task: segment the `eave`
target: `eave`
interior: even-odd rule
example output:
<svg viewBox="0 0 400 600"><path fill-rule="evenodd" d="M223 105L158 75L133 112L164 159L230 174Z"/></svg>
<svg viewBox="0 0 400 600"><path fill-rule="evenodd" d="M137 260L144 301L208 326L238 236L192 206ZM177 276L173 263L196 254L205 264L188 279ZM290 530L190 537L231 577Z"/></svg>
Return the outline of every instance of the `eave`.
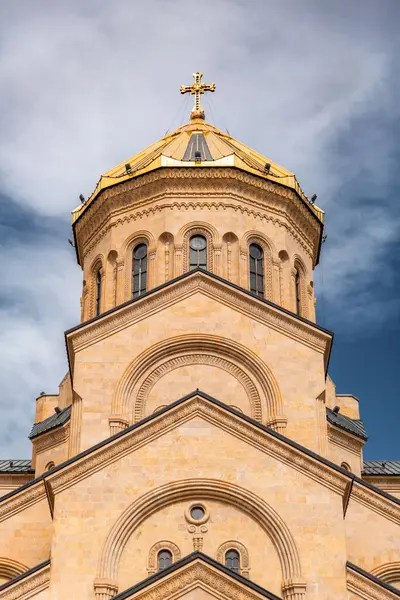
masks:
<svg viewBox="0 0 400 600"><path fill-rule="evenodd" d="M92 210L99 200L110 187L117 187L133 179L141 179L150 173L156 173L166 169L174 169L178 168L186 170L187 168L206 169L210 170L210 178L213 178L212 169L228 168L234 171L243 172L247 173L259 180L266 181L273 184L279 188L290 190L306 209L319 228L319 233L318 246L315 254L314 267L318 264L320 255L324 226L324 211L310 203L310 202L302 191L294 175L290 174L285 177L275 177L263 173L252 168L244 167L241 161L237 161L232 164L222 166L217 163L212 166L208 163L201 164L193 163L189 163L185 165L158 164L150 169L146 169L124 177L112 178L113 182L111 185L100 185L101 181L98 184L98 189L83 206L83 209L78 211L79 207L73 213L72 227L76 254L78 264L82 267L82 262L76 232L76 227L82 217ZM294 177L295 185L288 185L278 180Z"/></svg>

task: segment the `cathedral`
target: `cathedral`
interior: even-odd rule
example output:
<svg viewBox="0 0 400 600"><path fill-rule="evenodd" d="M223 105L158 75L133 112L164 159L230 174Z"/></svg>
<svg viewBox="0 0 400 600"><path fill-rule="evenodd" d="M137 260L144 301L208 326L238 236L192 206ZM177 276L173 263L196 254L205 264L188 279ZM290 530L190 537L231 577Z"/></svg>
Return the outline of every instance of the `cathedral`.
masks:
<svg viewBox="0 0 400 600"><path fill-rule="evenodd" d="M313 276L324 238L324 212L304 194L295 175L206 121L200 97L216 87L202 83L202 73L194 73L193 83L179 90L195 97L189 122L102 175L93 192L72 214L73 244L83 275L80 323L64 333L69 370L59 385L59 394L41 394L36 400L35 418L29 437L32 443L32 460L0 459L0 600L296 600L394 600L400 598L400 461L363 461L363 447L367 439L356 396L337 393L328 371L334 333L316 324Z"/></svg>

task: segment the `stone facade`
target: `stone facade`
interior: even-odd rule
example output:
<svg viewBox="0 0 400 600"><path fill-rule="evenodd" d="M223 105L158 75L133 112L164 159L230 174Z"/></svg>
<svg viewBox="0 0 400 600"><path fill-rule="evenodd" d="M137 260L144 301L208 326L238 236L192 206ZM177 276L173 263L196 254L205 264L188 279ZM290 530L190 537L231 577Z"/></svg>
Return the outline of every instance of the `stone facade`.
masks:
<svg viewBox="0 0 400 600"><path fill-rule="evenodd" d="M333 335L316 324L313 271L318 261L323 228L321 214L297 189L254 170L231 165L181 164L169 154L169 162L137 174L128 172L90 199L73 222L77 256L83 271L81 324L65 333L70 370L60 385L59 395L38 397L32 439L32 468L17 473L11 461L0 477L0 599L75 600L120 598L205 600L209 598L366 599L393 599L400 595L399 479L363 477L362 447L365 442L357 398L338 394L327 372ZM146 293L134 294L134 252L139 244L146 244ZM262 251L262 294L250 293L250 245L255 244ZM190 245L194 235L205 240L206 268L192 268ZM206 136L219 130L195 121L183 133ZM234 569L227 559L230 551L238 562Z"/></svg>

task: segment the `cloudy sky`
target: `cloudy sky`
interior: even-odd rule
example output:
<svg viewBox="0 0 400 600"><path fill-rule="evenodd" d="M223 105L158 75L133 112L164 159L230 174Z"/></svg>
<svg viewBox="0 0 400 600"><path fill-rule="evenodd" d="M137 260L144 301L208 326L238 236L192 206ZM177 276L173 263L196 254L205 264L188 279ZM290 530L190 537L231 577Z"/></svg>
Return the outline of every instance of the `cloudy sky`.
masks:
<svg viewBox="0 0 400 600"><path fill-rule="evenodd" d="M365 458L400 459L398 432L399 295L400 153L400 74L399 1L329 0L203 0L197 3L186 0L95 0L59 2L14 0L0 4L0 262L3 270L0 287L0 458L29 458L31 450L27 437L33 418L35 398L40 392L54 393L67 368L63 331L78 323L81 273L67 239L71 235L70 212L79 203L78 194L89 195L101 174L187 120L191 100L179 95L179 85L191 82L191 72L202 70L206 82L216 81L217 92L204 103L208 120L297 174L306 194L318 193L318 203L327 213L327 239L316 275L319 323L336 332L330 371L340 393L352 393L359 397L370 440L365 448Z"/></svg>

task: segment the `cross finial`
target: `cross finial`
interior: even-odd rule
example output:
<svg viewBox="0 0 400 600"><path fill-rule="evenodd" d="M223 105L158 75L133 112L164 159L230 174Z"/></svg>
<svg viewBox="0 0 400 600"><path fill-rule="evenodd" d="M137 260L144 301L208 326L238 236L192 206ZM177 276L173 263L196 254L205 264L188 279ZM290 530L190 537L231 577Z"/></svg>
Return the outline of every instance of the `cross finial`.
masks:
<svg viewBox="0 0 400 600"><path fill-rule="evenodd" d="M195 119L197 118L204 119L205 117L204 110L201 106L200 101L200 95L205 93L207 91L214 92L216 88L215 83L209 84L205 84L201 82L203 74L201 72L197 72L193 74L194 83L190 86L182 85L180 89L181 94L189 93L195 96L195 103L193 108L191 112L191 119Z"/></svg>

